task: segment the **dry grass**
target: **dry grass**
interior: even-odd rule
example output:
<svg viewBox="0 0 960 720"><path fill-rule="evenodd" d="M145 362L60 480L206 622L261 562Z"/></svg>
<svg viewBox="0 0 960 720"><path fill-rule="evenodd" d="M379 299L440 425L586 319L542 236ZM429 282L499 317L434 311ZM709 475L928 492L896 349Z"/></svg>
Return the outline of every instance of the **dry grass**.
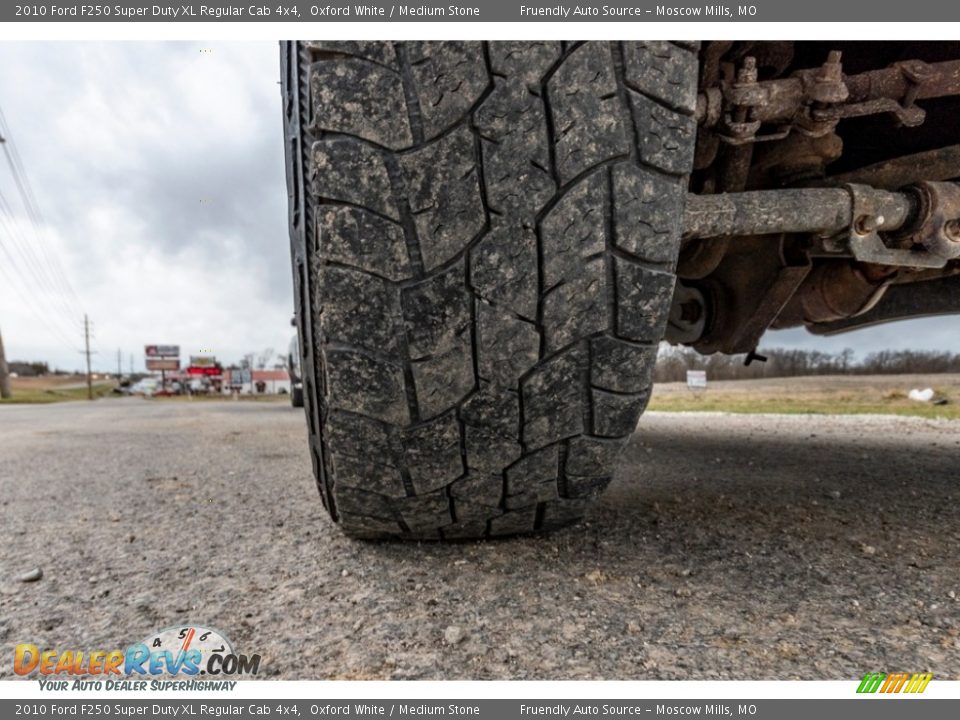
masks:
<svg viewBox="0 0 960 720"><path fill-rule="evenodd" d="M87 399L86 377L81 375L69 375L65 376L21 377L11 379L11 385L12 397L8 399L0 399L0 404L47 403ZM94 380L93 387L94 397L98 398L110 395L114 386L113 381Z"/></svg>
<svg viewBox="0 0 960 720"><path fill-rule="evenodd" d="M205 393L207 394L156 396L146 398L146 399L159 402L166 401L189 402L200 402L215 401L236 400L242 402L290 402L290 398L289 394L242 394L238 396L228 395L220 393Z"/></svg>
<svg viewBox="0 0 960 720"><path fill-rule="evenodd" d="M933 375L927 376L899 375L895 376L836 376L711 382L707 390L694 392L681 383L666 383L655 387L649 409L664 411L711 411L741 413L811 414L886 414L941 418L960 419L960 375ZM929 387L936 391L937 397L948 401L945 405L912 401L907 396L911 389Z"/></svg>

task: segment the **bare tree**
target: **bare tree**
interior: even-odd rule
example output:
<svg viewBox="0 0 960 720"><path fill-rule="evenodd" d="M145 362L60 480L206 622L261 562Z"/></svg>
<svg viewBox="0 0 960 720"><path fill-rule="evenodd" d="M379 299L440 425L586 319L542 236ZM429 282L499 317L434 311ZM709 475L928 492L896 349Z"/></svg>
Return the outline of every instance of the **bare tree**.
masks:
<svg viewBox="0 0 960 720"><path fill-rule="evenodd" d="M271 347L266 349L257 356L256 368L260 370L266 369L267 366L274 354L274 349Z"/></svg>
<svg viewBox="0 0 960 720"><path fill-rule="evenodd" d="M690 348L664 346L660 350L655 372L656 382L680 382L685 380L687 369L706 370L710 379L721 380L788 377L812 375L834 375L925 374L960 373L960 353L904 350L894 351L890 350L871 353L857 363L854 351L848 348L835 354L812 350L773 348L761 348L758 353L766 357L768 362L754 362L747 367L744 355L727 356L718 354L703 356Z"/></svg>

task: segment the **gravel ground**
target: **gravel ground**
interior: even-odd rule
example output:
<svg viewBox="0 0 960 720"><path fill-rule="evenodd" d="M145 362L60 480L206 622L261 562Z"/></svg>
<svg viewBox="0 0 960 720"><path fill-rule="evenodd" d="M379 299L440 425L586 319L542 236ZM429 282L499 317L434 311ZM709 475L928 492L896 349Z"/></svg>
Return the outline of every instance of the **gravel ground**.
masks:
<svg viewBox="0 0 960 720"><path fill-rule="evenodd" d="M652 414L644 418L609 493L585 523L548 536L456 545L368 544L344 539L324 514L311 477L303 416L282 403L117 401L0 408L4 454L0 475L0 676L12 676L12 646L21 641L62 649L124 647L161 627L190 622L221 628L240 652L263 654L263 675L293 679L349 678L857 679L867 671L931 671L939 679L960 679L960 488L960 423L911 418ZM44 576L33 583L19 578L36 567Z"/></svg>

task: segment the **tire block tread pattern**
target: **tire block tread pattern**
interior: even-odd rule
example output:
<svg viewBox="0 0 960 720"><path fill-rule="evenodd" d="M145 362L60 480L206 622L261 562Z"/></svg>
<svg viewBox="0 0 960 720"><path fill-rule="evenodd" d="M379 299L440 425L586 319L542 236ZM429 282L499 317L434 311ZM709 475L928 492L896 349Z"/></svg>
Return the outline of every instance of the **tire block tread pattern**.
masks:
<svg viewBox="0 0 960 720"><path fill-rule="evenodd" d="M652 370L672 296L686 178L692 165L697 49L670 43L436 42L323 42L299 44L308 97L301 120L308 164L305 173L314 226L308 228L313 316L307 324L318 359L314 387L321 425L312 443L327 472L323 482L332 513L347 534L361 538L457 539L525 533L562 526L580 518L611 480L617 457L649 399Z"/></svg>

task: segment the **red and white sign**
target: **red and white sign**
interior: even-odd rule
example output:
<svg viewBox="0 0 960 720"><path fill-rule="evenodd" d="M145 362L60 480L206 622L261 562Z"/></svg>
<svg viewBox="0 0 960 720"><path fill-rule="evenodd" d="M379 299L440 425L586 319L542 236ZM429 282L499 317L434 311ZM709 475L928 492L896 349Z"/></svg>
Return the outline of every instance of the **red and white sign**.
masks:
<svg viewBox="0 0 960 720"><path fill-rule="evenodd" d="M180 354L180 349L178 345L145 345L145 356L148 358L179 358Z"/></svg>
<svg viewBox="0 0 960 720"><path fill-rule="evenodd" d="M187 374L191 376L207 376L218 377L222 375L222 371L220 367L197 366L193 365L186 369Z"/></svg>
<svg viewBox="0 0 960 720"><path fill-rule="evenodd" d="M148 357L145 362L147 371L175 371L180 369L180 363L179 359L161 358L152 358Z"/></svg>

